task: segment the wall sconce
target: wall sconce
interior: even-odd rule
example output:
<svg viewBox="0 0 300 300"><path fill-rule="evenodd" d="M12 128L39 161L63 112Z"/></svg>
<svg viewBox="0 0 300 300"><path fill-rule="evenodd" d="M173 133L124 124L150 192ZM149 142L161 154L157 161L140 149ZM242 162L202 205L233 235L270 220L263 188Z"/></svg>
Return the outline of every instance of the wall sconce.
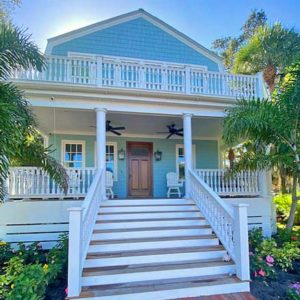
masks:
<svg viewBox="0 0 300 300"><path fill-rule="evenodd" d="M124 160L125 158L125 152L122 147L118 152L118 159L120 160Z"/></svg>
<svg viewBox="0 0 300 300"><path fill-rule="evenodd" d="M154 151L154 156L156 161L160 161L162 158L162 152L158 150L155 152Z"/></svg>

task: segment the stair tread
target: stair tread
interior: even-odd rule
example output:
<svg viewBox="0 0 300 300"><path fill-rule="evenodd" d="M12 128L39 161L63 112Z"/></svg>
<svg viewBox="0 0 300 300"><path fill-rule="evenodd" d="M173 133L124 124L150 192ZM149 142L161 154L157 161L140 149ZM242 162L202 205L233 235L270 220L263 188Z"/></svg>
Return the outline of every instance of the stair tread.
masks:
<svg viewBox="0 0 300 300"><path fill-rule="evenodd" d="M169 262L165 262L142 264L125 265L104 267L84 268L83 273L83 277L94 276L99 276L119 274L124 274L156 271L171 270L185 269L196 268L208 267L221 266L234 266L234 262L230 261L230 262L219 260L221 259L204 259L200 260L181 261Z"/></svg>
<svg viewBox="0 0 300 300"><path fill-rule="evenodd" d="M163 254L184 253L193 252L216 251L225 251L225 248L221 245L217 245L213 246L198 246L190 247L184 246L186 247L166 248L149 249L139 250L118 251L104 252L89 252L87 256L87 259L107 258L124 257L133 256L156 255Z"/></svg>
<svg viewBox="0 0 300 300"><path fill-rule="evenodd" d="M129 283L116 284L96 286L90 287L84 287L80 295L77 299L83 297L91 297L116 295L122 295L155 291L168 290L172 290L192 287L211 286L221 284L227 284L242 283L236 276L229 277L228 274L221 274L219 275L199 276L193 277L189 277L177 279L170 279L158 280L144 281Z"/></svg>
<svg viewBox="0 0 300 300"><path fill-rule="evenodd" d="M93 233L106 233L125 232L133 232L148 231L152 231L171 230L192 229L207 229L212 228L208 225L186 225L188 226L183 226L161 227L148 227L132 228L128 228L112 229L108 229L104 230L98 229L94 230Z"/></svg>
<svg viewBox="0 0 300 300"><path fill-rule="evenodd" d="M103 206L103 208L114 208L135 207L157 207L174 206L196 206L196 204L192 203L179 203L175 204L169 203L165 203L167 204L148 204L150 205L144 204L137 204L135 205L131 204L119 206L111 205L100 205L100 210Z"/></svg>
<svg viewBox="0 0 300 300"><path fill-rule="evenodd" d="M205 218L203 217L184 217L180 218L176 217L178 218L165 218L141 219L124 219L106 220L96 220L96 223L109 223L134 222L141 222L146 221L144 222L153 221L169 221L186 220L205 220Z"/></svg>
<svg viewBox="0 0 300 300"><path fill-rule="evenodd" d="M112 212L101 212L101 208L99 213L98 211L98 215L118 215L135 214L144 214L161 213L195 213L195 212L199 213L201 212L197 209L193 210L170 210L166 211L162 210L142 211L130 211L122 212L124 211Z"/></svg>
<svg viewBox="0 0 300 300"><path fill-rule="evenodd" d="M159 237L136 238L132 238L126 239L127 238L121 239L100 240L92 240L89 245L109 244L113 244L132 243L145 242L162 241L181 240L202 239L217 239L216 235L212 234L207 234L209 235L197 235L185 236L187 235L179 236Z"/></svg>

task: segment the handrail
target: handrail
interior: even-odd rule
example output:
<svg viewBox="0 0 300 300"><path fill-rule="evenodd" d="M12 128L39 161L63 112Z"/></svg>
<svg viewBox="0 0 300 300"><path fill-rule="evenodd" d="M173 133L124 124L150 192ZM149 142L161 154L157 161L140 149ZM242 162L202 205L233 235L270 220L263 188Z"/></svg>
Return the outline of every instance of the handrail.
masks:
<svg viewBox="0 0 300 300"><path fill-rule="evenodd" d="M248 237L247 206L242 204L230 206L215 193L194 171L190 170L190 195L207 221L210 225L231 257L236 263L238 277L243 280L249 280L249 260Z"/></svg>
<svg viewBox="0 0 300 300"><path fill-rule="evenodd" d="M23 81L41 81L67 83L109 88L136 89L148 90L162 92L168 92L192 95L202 95L223 96L235 98L240 97L248 98L260 96L262 87L260 82L262 78L256 75L232 74L225 72L208 71L205 66L190 65L158 61L151 61L129 58L102 56L90 56L73 53L73 56L58 56L46 55L47 67L44 71L40 72L34 69L24 70L18 70L14 75L12 79Z"/></svg>
<svg viewBox="0 0 300 300"><path fill-rule="evenodd" d="M70 208L69 211L69 243L68 266L68 297L79 296L81 289L81 281L82 271L92 234L101 201L104 196L102 183L102 179L104 172L103 170L97 170L96 174L85 198L80 207Z"/></svg>

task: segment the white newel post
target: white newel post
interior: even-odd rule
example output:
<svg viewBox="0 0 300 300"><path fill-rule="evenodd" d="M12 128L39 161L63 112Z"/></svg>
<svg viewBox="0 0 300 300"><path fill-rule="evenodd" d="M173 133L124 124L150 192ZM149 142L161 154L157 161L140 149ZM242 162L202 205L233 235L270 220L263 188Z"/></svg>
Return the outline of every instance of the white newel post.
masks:
<svg viewBox="0 0 300 300"><path fill-rule="evenodd" d="M96 141L97 165L97 169L99 170L103 169L105 171L106 169L106 114L107 110L102 108L96 108ZM104 176L102 176L102 187L101 191L103 192L102 199L106 199L106 177L104 172Z"/></svg>
<svg viewBox="0 0 300 300"><path fill-rule="evenodd" d="M259 189L260 195L264 197L269 196L272 194L272 178L271 171L260 171L259 174Z"/></svg>
<svg viewBox="0 0 300 300"><path fill-rule="evenodd" d="M241 280L250 280L249 252L248 237L248 221L247 210L248 204L237 204L233 205L234 211L234 241L236 257L236 261L237 275Z"/></svg>
<svg viewBox="0 0 300 300"><path fill-rule="evenodd" d="M185 170L185 197L189 199L190 193L190 175L189 170L192 170L192 114L188 113L184 114L183 113L183 118L184 138L184 150Z"/></svg>
<svg viewBox="0 0 300 300"><path fill-rule="evenodd" d="M69 238L68 261L68 296L71 297L79 296L81 289L81 270L82 272L81 263L82 259L81 258L81 247L82 225L82 207L74 207L69 209L68 208L69 214Z"/></svg>

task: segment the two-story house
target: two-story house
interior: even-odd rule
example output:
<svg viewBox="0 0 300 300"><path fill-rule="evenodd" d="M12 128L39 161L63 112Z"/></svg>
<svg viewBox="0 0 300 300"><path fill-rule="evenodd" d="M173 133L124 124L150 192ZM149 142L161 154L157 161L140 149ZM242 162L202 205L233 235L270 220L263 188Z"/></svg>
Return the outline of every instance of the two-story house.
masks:
<svg viewBox="0 0 300 300"><path fill-rule="evenodd" d="M49 39L45 53L48 68L41 73L34 70L19 71L13 80L24 91L38 122L38 127L48 145L52 145L54 157L66 167L70 178L68 194L64 195L46 173L35 167L11 168L8 184L10 199L0 207L0 238L13 243L39 241L50 248L62 232L69 232L69 296L85 299L171 299L183 297L236 292L249 290L248 228L262 227L265 235L270 235L273 229L274 219L271 191L270 176L264 172L243 172L234 177L226 177L221 149L222 123L227 108L235 104L237 98L264 97L263 80L259 75L242 75L226 73L220 57L162 21L143 10L138 10Z"/></svg>

